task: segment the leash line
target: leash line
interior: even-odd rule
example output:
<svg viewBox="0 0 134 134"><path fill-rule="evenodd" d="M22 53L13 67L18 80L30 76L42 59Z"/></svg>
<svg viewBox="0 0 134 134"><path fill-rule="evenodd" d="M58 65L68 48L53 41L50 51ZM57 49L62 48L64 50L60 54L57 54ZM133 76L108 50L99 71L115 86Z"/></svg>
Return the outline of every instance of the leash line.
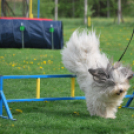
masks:
<svg viewBox="0 0 134 134"><path fill-rule="evenodd" d="M134 28L133 31L133 32L131 37L126 48L125 49L118 61L122 61L121 60L126 52L127 49L130 44L133 37L134 32Z"/></svg>

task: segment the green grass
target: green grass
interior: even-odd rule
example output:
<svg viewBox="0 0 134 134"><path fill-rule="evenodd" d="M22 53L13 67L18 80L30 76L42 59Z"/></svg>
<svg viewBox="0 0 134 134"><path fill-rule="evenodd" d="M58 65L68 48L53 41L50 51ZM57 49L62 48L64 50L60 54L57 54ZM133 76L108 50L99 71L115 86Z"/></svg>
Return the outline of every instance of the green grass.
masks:
<svg viewBox="0 0 134 134"><path fill-rule="evenodd" d="M12 103L9 104L13 116L17 121L6 120L0 118L0 134L61 134L122 134L134 134L134 110L122 108L118 110L116 119L104 119L100 117L91 117L87 110L86 104L84 100L77 101L64 101L42 102L34 102ZM33 49L0 49L0 75L24 75L31 74L29 75L40 74L70 74L64 67L61 61L61 57L60 50ZM132 27L133 23L131 18L128 18L125 23L118 26L117 24L113 24L113 19L108 20L103 18L92 18L92 23L98 35L101 33L100 37L101 51L105 52L109 57L113 57L115 61L118 60L126 46L131 35L133 29ZM22 80L4 80L4 92L7 99L22 98L35 98L36 79L30 79L26 80L24 79ZM71 82L70 78L58 79L41 79L41 97L55 97L70 96L70 86ZM62 19L64 26L64 39L66 43L73 31L79 27L85 27L82 23L82 19ZM130 64L134 71L134 39L133 39L125 55L121 61L125 64ZM84 95L76 82L76 96ZM134 88L133 84L134 80L132 79L130 83L132 85L130 89L128 94L132 94ZM126 103L127 99L124 99L123 105ZM130 105L134 107L134 102ZM4 116L6 113L4 109Z"/></svg>

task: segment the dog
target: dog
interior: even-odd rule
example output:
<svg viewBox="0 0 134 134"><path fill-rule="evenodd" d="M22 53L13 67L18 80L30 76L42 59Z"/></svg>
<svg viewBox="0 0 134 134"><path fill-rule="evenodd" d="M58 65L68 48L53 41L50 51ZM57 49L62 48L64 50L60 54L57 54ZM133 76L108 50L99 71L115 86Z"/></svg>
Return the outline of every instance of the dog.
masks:
<svg viewBox="0 0 134 134"><path fill-rule="evenodd" d="M94 30L90 31L86 30L79 32L79 30L75 30L66 45L61 52L63 64L70 72L75 74L77 77L77 81L79 85L81 90L85 93L87 108L91 116L99 116L107 119L108 118L115 119L118 106L120 106L124 97L127 93L128 90L130 86L129 84L129 80L133 77L133 72L129 66L123 66L121 62L118 61L114 63L112 59L108 59L105 53L101 52L99 49L100 44L99 40L99 36L97 36Z"/></svg>

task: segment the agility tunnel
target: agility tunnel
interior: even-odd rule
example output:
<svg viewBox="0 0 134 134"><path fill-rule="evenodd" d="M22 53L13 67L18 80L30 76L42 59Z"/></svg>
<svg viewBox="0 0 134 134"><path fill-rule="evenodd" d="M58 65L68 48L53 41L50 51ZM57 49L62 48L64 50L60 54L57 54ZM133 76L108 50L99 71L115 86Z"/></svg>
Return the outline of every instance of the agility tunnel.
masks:
<svg viewBox="0 0 134 134"><path fill-rule="evenodd" d="M50 19L41 19L35 18L37 19L25 18L15 18L9 17L11 18L1 17L0 20L0 48L37 48L56 49L62 49L63 45L63 37L62 26L62 22L60 21L54 21Z"/></svg>
<svg viewBox="0 0 134 134"><path fill-rule="evenodd" d="M63 74L61 75L6 75L0 76L0 117L6 119L15 120L17 120L13 118L12 114L8 105L8 103L15 102L23 102L44 101L52 101L69 100L85 100L85 97L83 96L75 96L75 77L77 76L68 74L63 75ZM36 96L35 98L19 99L13 99L7 100L5 95L4 92L3 88L4 80L7 79L36 79ZM71 78L71 93L70 97L60 97L44 98L40 98L40 79L44 79L42 78ZM132 101L133 101L134 95L134 91L132 95L127 95L124 97L129 99L128 100L125 106L122 107L134 109L134 107L129 107ZM3 113L3 106L4 106L6 110L7 116L4 116Z"/></svg>

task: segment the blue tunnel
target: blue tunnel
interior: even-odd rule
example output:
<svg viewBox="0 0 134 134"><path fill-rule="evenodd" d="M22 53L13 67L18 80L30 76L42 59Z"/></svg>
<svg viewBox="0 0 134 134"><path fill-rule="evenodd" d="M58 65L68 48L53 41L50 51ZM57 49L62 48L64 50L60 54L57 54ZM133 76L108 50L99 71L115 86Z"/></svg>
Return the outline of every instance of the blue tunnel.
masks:
<svg viewBox="0 0 134 134"><path fill-rule="evenodd" d="M24 36L24 47L27 48L38 48L51 49L53 44L54 49L62 49L63 45L63 37L62 22L60 21L55 21L48 19L38 19L20 18L0 18L0 48L22 48L22 40ZM25 28L23 36L22 38L22 31L20 31L20 27L22 23ZM51 32L50 33L50 28L53 27L55 31Z"/></svg>

